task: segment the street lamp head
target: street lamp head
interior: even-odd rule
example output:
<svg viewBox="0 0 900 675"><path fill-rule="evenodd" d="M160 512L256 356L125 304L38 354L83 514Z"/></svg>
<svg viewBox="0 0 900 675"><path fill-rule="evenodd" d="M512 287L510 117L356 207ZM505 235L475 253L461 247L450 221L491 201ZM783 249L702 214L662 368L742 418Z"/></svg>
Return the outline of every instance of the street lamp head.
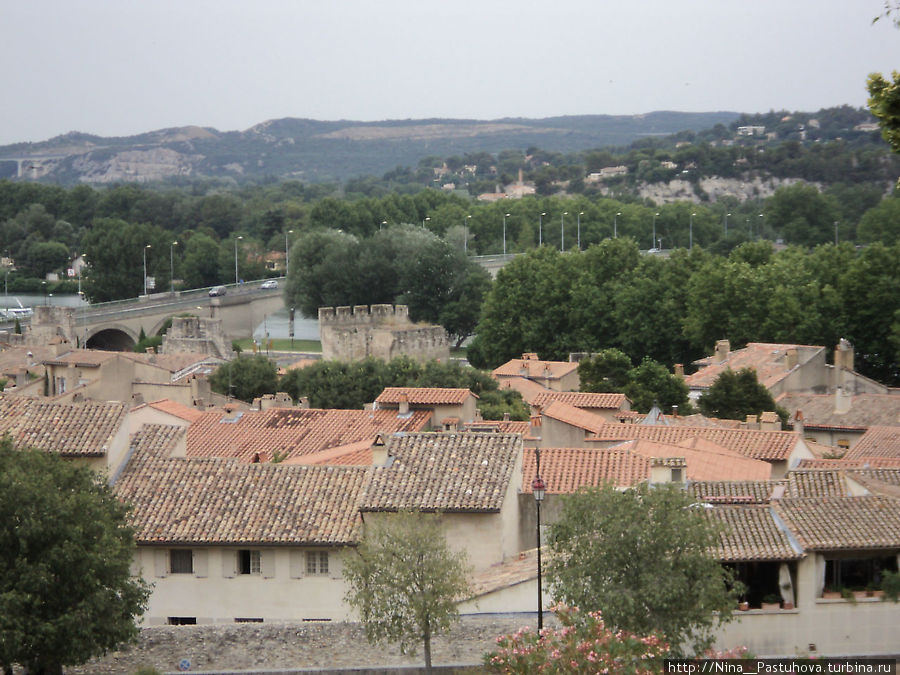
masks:
<svg viewBox="0 0 900 675"><path fill-rule="evenodd" d="M546 212L542 212L540 215L542 216L546 216L547 215Z"/></svg>
<svg viewBox="0 0 900 675"><path fill-rule="evenodd" d="M584 211L580 211L578 215L584 215Z"/></svg>
<svg viewBox="0 0 900 675"><path fill-rule="evenodd" d="M539 475L533 480L532 484L532 488L535 500L535 501L539 503L543 501L545 495L546 485Z"/></svg>
<svg viewBox="0 0 900 675"><path fill-rule="evenodd" d="M508 213L503 214L506 216L504 217L510 217L510 215L512 214Z"/></svg>
<svg viewBox="0 0 900 675"><path fill-rule="evenodd" d="M616 215L617 216L622 215L622 213L621 212L617 212Z"/></svg>
<svg viewBox="0 0 900 675"><path fill-rule="evenodd" d="M148 244L143 248L148 249L150 249L152 245Z"/></svg>

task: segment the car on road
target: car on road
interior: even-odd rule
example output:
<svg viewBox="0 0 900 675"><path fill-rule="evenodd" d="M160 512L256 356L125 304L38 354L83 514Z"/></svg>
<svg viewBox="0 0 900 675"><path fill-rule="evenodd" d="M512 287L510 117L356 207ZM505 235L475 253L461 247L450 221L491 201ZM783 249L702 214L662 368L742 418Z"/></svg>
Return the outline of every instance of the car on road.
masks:
<svg viewBox="0 0 900 675"><path fill-rule="evenodd" d="M274 289L278 288L278 281L275 279L270 279L263 282L260 287L262 289Z"/></svg>
<svg viewBox="0 0 900 675"><path fill-rule="evenodd" d="M212 287L209 291L209 296L212 297L222 296L226 295L227 290L225 286L219 285L221 286L216 286Z"/></svg>

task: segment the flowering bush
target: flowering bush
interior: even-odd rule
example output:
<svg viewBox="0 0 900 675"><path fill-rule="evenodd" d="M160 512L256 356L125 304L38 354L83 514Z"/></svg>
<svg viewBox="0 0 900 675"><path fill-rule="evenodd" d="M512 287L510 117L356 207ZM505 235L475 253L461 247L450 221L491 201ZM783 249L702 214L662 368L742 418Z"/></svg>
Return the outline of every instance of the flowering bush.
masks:
<svg viewBox="0 0 900 675"><path fill-rule="evenodd" d="M625 631L613 631L606 626L599 612L581 614L577 608L560 605L552 609L561 623L561 629L545 628L539 634L526 626L515 633L497 638L497 650L486 655L483 661L489 668L499 673L516 674L544 673L549 674L572 673L622 675L648 675L661 672L662 661L670 647L656 635L642 637Z"/></svg>

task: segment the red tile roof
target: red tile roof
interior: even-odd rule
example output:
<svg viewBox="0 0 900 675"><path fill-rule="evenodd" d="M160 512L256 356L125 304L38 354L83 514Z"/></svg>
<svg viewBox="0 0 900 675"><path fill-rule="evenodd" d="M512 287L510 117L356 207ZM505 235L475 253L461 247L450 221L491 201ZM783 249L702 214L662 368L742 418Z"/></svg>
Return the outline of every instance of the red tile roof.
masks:
<svg viewBox="0 0 900 675"><path fill-rule="evenodd" d="M499 389L512 389L519 392L525 402L531 404L536 397L551 390L533 381L523 377L515 376L517 377L505 377L499 381Z"/></svg>
<svg viewBox="0 0 900 675"><path fill-rule="evenodd" d="M570 494L585 486L598 486L611 482L620 487L632 486L650 477L650 460L640 455L619 449L567 448L546 448L541 450L541 476L546 485L547 494ZM535 448L525 448L523 456L522 479L522 491L527 494L532 492L531 484L536 474L536 463Z"/></svg>
<svg viewBox="0 0 900 675"><path fill-rule="evenodd" d="M788 473L788 489L785 495L792 498L809 498L842 497L849 496L843 479L837 470L793 470Z"/></svg>
<svg viewBox="0 0 900 675"><path fill-rule="evenodd" d="M513 359L492 371L493 377L511 377L522 376L537 379L559 379L577 370L579 364L575 362L547 361L540 360L536 358Z"/></svg>
<svg viewBox="0 0 900 675"><path fill-rule="evenodd" d="M895 549L900 547L900 500L881 496L789 499L774 503L774 508L804 549L820 551L858 549Z"/></svg>
<svg viewBox="0 0 900 675"><path fill-rule="evenodd" d="M256 452L266 452L270 457L277 453L287 459L309 454L313 454L363 441L372 441L378 433L419 431L427 426L431 416L430 411L412 411L409 415L399 416L395 410L378 410L374 411L321 409L275 408L269 410L240 412L229 415L220 411L205 412L188 430L187 457L235 457L249 462Z"/></svg>
<svg viewBox="0 0 900 675"><path fill-rule="evenodd" d="M771 475L771 464L761 460L751 458L702 438L694 436L674 444L660 443L643 439L626 442L615 448L631 451L648 458L659 457L683 457L686 461L686 479L691 480L768 480Z"/></svg>
<svg viewBox="0 0 900 675"><path fill-rule="evenodd" d="M712 363L712 356L693 362L703 366L696 372L686 377L685 382L690 388L705 388L711 386L722 372L730 369L736 371L749 367L756 371L758 381L769 389L792 371L787 366L787 352L795 348L804 358L799 359L801 365L825 347L815 346L769 343L748 343L745 348L730 351L726 359L720 363Z"/></svg>
<svg viewBox="0 0 900 675"><path fill-rule="evenodd" d="M467 388L427 388L405 387L388 387L375 399L376 403L399 404L404 394L410 404L421 405L463 405L469 397L479 398Z"/></svg>
<svg viewBox="0 0 900 675"><path fill-rule="evenodd" d="M764 504L769 502L776 487L787 488L787 481L778 481L766 480L764 481L692 481L688 483L688 491L700 500L715 504L725 504L729 503L742 504Z"/></svg>
<svg viewBox="0 0 900 675"><path fill-rule="evenodd" d="M484 420L476 422L470 422L465 425L465 430L473 432L488 432L511 433L525 435L529 433L530 427L530 421L525 421Z"/></svg>
<svg viewBox="0 0 900 675"><path fill-rule="evenodd" d="M855 445L845 453L844 459L857 459L874 457L889 458L900 458L900 426L872 426L863 434Z"/></svg>
<svg viewBox="0 0 900 675"><path fill-rule="evenodd" d="M835 394L806 394L790 392L780 395L775 402L790 412L792 417L797 410L802 411L804 427L849 428L870 427L876 425L900 425L900 396L892 394L882 394L866 393L849 396L849 410L841 413L835 411Z"/></svg>
<svg viewBox="0 0 900 675"><path fill-rule="evenodd" d="M133 506L131 520L136 529L138 543L192 544L279 544L334 545L355 543L359 537L360 518L357 509L360 495L368 477L369 469L360 467L289 466L280 464L246 464L215 458L196 459L174 458L163 459L136 455L114 486L118 496Z"/></svg>
<svg viewBox="0 0 900 675"><path fill-rule="evenodd" d="M441 433L398 434L387 438L388 465L375 467L370 484L362 500L362 511L392 511L406 509L438 511L498 512L501 507L522 449L522 439L519 435L492 433Z"/></svg>
<svg viewBox="0 0 900 675"><path fill-rule="evenodd" d="M718 428L714 427L692 427L626 424L601 424L594 436L588 437L588 441L609 442L643 439L670 444L676 444L689 438L696 437L702 438L751 458L772 461L783 461L787 459L800 440L800 436L792 432Z"/></svg>
<svg viewBox="0 0 900 675"><path fill-rule="evenodd" d="M624 394L618 393L567 392L546 391L537 395L529 403L533 405L546 406L553 401L559 401L581 409L594 409L619 410L625 405L627 400Z"/></svg>
<svg viewBox="0 0 900 675"><path fill-rule="evenodd" d="M604 420L596 415L587 411L564 402L558 401L551 401L546 407L542 408L541 412L544 417L547 417L584 430L592 433L596 432L605 426Z"/></svg>
<svg viewBox="0 0 900 675"><path fill-rule="evenodd" d="M5 395L0 397L0 435L8 433L17 446L26 446L57 453L63 456L98 457L104 456L124 423L127 411L126 403L87 401L76 403L63 403L41 399Z"/></svg>
<svg viewBox="0 0 900 675"><path fill-rule="evenodd" d="M867 457L856 459L809 459L805 458L800 460L795 468L798 469L853 469L886 467L900 467L900 458L878 457Z"/></svg>
<svg viewBox="0 0 900 675"><path fill-rule="evenodd" d="M770 507L762 504L752 506L718 506L706 511L707 516L721 526L720 543L715 553L722 562L794 560L804 557L803 552L792 544L790 537L777 522Z"/></svg>
<svg viewBox="0 0 900 675"><path fill-rule="evenodd" d="M160 411L185 420L189 422L195 422L203 416L203 411L190 407L169 399L161 399L145 405Z"/></svg>

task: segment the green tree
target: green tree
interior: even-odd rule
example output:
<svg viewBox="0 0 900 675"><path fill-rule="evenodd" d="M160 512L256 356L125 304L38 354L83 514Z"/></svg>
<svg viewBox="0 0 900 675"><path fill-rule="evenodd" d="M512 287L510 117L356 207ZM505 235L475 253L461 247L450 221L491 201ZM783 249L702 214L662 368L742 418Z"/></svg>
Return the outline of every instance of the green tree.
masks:
<svg viewBox="0 0 900 675"><path fill-rule="evenodd" d="M240 356L219 367L209 378L211 387L213 391L251 403L254 398L267 394L275 393L278 382L277 366L263 354L254 355Z"/></svg>
<svg viewBox="0 0 900 675"><path fill-rule="evenodd" d="M385 520L367 523L365 535L357 548L357 555L349 557L344 567L344 577L348 585L346 600L359 614L370 643L384 642L399 643L402 654L414 652L418 644L423 647L426 671L432 673L431 643L432 637L446 631L458 617L457 604L468 591L466 555L449 551L442 531L439 515L414 512L387 515Z"/></svg>
<svg viewBox="0 0 900 675"><path fill-rule="evenodd" d="M62 673L62 666L80 664L137 637L135 621L145 609L150 588L141 580L131 576L130 567L135 551L133 532L126 524L127 507L118 501L109 486L85 467L79 467L47 452L14 448L8 437L0 442L0 520L5 524L0 530L0 669L9 669L17 662L33 675Z"/></svg>
<svg viewBox="0 0 900 675"><path fill-rule="evenodd" d="M900 241L900 197L893 196L883 200L877 205L864 213L857 228L857 237L861 243L868 244L879 242L889 246Z"/></svg>
<svg viewBox="0 0 900 675"><path fill-rule="evenodd" d="M727 419L745 420L747 415L758 415L767 411L777 411L782 419L782 423L786 422L787 412L782 409L778 409L770 392L758 381L756 373L752 368L745 368L738 371L728 370L723 371L712 385L701 394L698 403L701 412L706 416Z"/></svg>
<svg viewBox="0 0 900 675"><path fill-rule="evenodd" d="M693 410L688 396L689 390L683 379L671 373L661 364L645 356L640 365L628 372L628 382L622 390L632 403L632 408L646 414L654 405L658 405L663 412L671 412L676 405L681 414L690 414Z"/></svg>
<svg viewBox="0 0 900 675"><path fill-rule="evenodd" d="M581 361L578 367L581 391L588 392L621 392L628 383L628 374L634 367L628 355L617 349L611 348L603 350L589 358Z"/></svg>
<svg viewBox="0 0 900 675"><path fill-rule="evenodd" d="M765 207L765 226L781 234L788 243L808 246L833 241L834 223L839 220L840 212L838 205L832 197L823 194L814 186L802 182L790 186L779 188L772 197L767 200Z"/></svg>
<svg viewBox="0 0 900 675"><path fill-rule="evenodd" d="M216 285L222 280L217 261L219 250L219 244L211 237L202 233L195 233L187 239L185 244L182 264L183 272L182 276L186 288L201 288Z"/></svg>
<svg viewBox="0 0 900 675"><path fill-rule="evenodd" d="M710 553L718 541L717 531L699 508L694 508L693 498L674 484L650 486L643 483L636 488L621 493L613 485L583 489L563 499L560 519L550 526L549 545L553 554L547 566L548 580L555 598L588 611L599 610L607 623L619 629L643 634L658 633L663 635L676 652L701 651L711 644L715 627L730 620L738 598L738 591L729 572Z"/></svg>
<svg viewBox="0 0 900 675"><path fill-rule="evenodd" d="M881 74L877 73L870 74L866 84L869 94L868 106L873 115L877 118L882 129L882 135L895 152L900 152L900 72L894 70L890 79L886 78Z"/></svg>

